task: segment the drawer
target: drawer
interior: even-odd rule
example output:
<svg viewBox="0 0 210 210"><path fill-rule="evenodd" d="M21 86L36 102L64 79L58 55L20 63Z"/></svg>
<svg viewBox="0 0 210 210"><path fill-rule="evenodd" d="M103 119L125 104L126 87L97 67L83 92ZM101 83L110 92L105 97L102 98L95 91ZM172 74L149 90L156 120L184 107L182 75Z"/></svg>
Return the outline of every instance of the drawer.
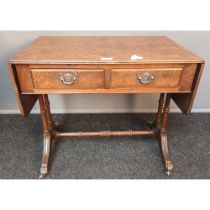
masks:
<svg viewBox="0 0 210 210"><path fill-rule="evenodd" d="M34 89L99 89L104 88L104 70L102 69L31 69L31 72L33 84Z"/></svg>
<svg viewBox="0 0 210 210"><path fill-rule="evenodd" d="M169 89L174 88L178 89L180 83L181 75L183 68L179 67L181 68L173 68L145 69L112 69L111 72L111 82L110 87L113 88L142 88L140 89L148 88L152 89L153 88L167 88Z"/></svg>

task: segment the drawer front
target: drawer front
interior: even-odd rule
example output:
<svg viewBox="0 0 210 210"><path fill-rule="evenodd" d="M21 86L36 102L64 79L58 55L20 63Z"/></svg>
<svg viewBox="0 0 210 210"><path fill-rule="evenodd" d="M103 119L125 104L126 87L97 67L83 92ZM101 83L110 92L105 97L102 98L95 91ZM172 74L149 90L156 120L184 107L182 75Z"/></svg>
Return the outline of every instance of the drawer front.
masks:
<svg viewBox="0 0 210 210"><path fill-rule="evenodd" d="M178 89L179 87L181 75L183 68L163 68L159 69L112 69L111 74L111 88L137 88L135 89L142 88L140 89L148 88L152 89L153 88L164 88L169 89L174 88Z"/></svg>
<svg viewBox="0 0 210 210"><path fill-rule="evenodd" d="M31 69L31 73L33 82L34 89L99 89L104 88L104 70L102 69L96 69L92 70L84 69Z"/></svg>

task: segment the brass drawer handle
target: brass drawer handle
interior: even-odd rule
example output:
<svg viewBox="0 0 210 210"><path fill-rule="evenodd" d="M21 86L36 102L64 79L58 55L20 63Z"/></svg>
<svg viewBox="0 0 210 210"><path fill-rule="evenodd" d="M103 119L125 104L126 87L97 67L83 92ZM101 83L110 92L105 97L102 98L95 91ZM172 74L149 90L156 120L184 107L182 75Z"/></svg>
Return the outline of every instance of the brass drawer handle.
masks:
<svg viewBox="0 0 210 210"><path fill-rule="evenodd" d="M147 72L143 72L143 73L138 72L137 75L137 79L138 79L140 83L144 84L148 84L152 82L155 78L154 73Z"/></svg>
<svg viewBox="0 0 210 210"><path fill-rule="evenodd" d="M77 76L79 76L75 73L65 73L67 74L62 74L59 79L61 80L59 81L61 81L66 85L71 85L75 83L73 82L77 80Z"/></svg>

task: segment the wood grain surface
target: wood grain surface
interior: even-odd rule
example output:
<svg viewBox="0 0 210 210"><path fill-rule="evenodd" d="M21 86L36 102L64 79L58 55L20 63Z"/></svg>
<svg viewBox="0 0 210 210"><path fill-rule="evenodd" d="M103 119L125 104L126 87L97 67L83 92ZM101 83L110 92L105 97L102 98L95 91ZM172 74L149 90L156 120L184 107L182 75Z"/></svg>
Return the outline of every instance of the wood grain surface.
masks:
<svg viewBox="0 0 210 210"><path fill-rule="evenodd" d="M37 94L53 94L92 93L171 93L171 97L182 111L184 113L189 114L196 94L202 71L204 64L204 60L181 46L166 36L56 36L44 36L37 39L17 54L14 58L9 61L9 66L11 70L11 74L19 103L21 112L25 115L29 113L37 99ZM152 72L156 78L149 84L145 85L140 83L136 78L137 72ZM59 79L61 75L67 73L75 73L79 75L73 85L65 85ZM142 59L134 61L130 60L132 55L142 56ZM112 60L103 61L101 58L112 58Z"/></svg>
<svg viewBox="0 0 210 210"><path fill-rule="evenodd" d="M17 54L14 58L9 61L11 63L40 64L46 64L85 63L147 63L201 63L204 61L200 58L165 36L44 36L38 38L32 43ZM134 55L143 56L142 60L131 61L131 56ZM113 61L100 61L103 57L113 58Z"/></svg>

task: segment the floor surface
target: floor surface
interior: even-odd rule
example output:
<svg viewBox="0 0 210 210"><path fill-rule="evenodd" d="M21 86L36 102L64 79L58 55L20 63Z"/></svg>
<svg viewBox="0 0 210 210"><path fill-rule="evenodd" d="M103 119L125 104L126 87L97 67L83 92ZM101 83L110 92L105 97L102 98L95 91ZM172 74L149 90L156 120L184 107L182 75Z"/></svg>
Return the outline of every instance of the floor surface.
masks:
<svg viewBox="0 0 210 210"><path fill-rule="evenodd" d="M129 137L92 137L78 138L78 137L56 141L54 145L52 164L49 174L46 178L61 179L196 179L205 179L210 178L210 114L195 114L188 116L180 114L171 114L169 120L169 141L171 156L174 166L174 171L170 177L165 176L161 154L158 142L154 139L148 137L144 138L139 136ZM0 115L0 179L37 179L39 175L39 170L42 152L42 126L40 116L34 114L25 119L19 115ZM54 119L63 125L62 130L72 131L109 130L143 129L148 128L144 119L151 120L155 117L153 114L67 114L65 115L53 115Z"/></svg>

